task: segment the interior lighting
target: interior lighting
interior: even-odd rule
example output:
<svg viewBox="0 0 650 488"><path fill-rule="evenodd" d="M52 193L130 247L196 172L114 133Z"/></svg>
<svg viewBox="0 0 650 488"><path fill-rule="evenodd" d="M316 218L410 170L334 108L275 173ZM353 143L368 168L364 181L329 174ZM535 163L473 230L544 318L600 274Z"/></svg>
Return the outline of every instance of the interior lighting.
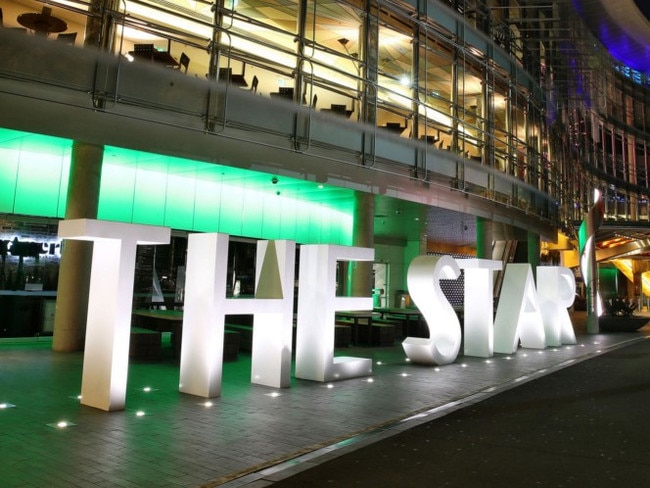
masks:
<svg viewBox="0 0 650 488"><path fill-rule="evenodd" d="M140 410L136 412L136 416L138 417L142 417L146 415L144 411Z"/></svg>
<svg viewBox="0 0 650 488"><path fill-rule="evenodd" d="M143 392L148 393L152 391L151 387L147 387L149 386L143 388Z"/></svg>
<svg viewBox="0 0 650 488"><path fill-rule="evenodd" d="M334 385L330 383L326 385L326 388L331 389L335 388L334 387Z"/></svg>
<svg viewBox="0 0 650 488"><path fill-rule="evenodd" d="M492 362L492 360L488 359L486 360L485 361L486 364L491 364Z"/></svg>
<svg viewBox="0 0 650 488"><path fill-rule="evenodd" d="M369 383L373 383L374 381L374 379L372 378L367 378L366 382L367 381Z"/></svg>
<svg viewBox="0 0 650 488"><path fill-rule="evenodd" d="M278 392L272 392L265 395L271 397L273 398L276 398L282 395Z"/></svg>
<svg viewBox="0 0 650 488"><path fill-rule="evenodd" d="M8 403L0 403L0 410L11 408L15 407L15 405Z"/></svg>
<svg viewBox="0 0 650 488"><path fill-rule="evenodd" d="M468 364L465 363L461 364L462 369L463 368L465 368L468 366L466 365Z"/></svg>
<svg viewBox="0 0 650 488"><path fill-rule="evenodd" d="M434 368L435 373L436 372L438 372L441 370L439 369L441 368L438 367Z"/></svg>
<svg viewBox="0 0 650 488"><path fill-rule="evenodd" d="M383 364L381 361L377 361L376 364L379 366Z"/></svg>
<svg viewBox="0 0 650 488"><path fill-rule="evenodd" d="M411 376L407 373L401 373L402 378L403 377L406 377Z"/></svg>

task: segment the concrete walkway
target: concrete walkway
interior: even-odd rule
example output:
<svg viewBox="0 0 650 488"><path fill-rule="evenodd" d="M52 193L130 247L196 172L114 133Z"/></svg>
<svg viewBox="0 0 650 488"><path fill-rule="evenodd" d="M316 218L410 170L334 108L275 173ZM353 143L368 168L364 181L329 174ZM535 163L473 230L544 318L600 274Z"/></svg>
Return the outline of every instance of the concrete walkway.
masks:
<svg viewBox="0 0 650 488"><path fill-rule="evenodd" d="M0 484L4 487L162 487L265 486L272 480L268 476L286 477L302 467L316 465L346 449L355 448L396 433L604 353L642 340L646 333L579 335L579 344L537 351L521 349L512 356L498 355L488 360L461 356L454 364L438 368L414 366L406 361L401 347L345 349L345 354L373 359L373 377L347 380L328 385L295 379L290 389L276 390L250 384L250 357L240 354L238 361L225 364L222 396L208 405L202 399L178 393L179 368L171 354L157 362L132 362L130 366L126 411L109 413L82 406L77 399L81 382L82 354L52 354L49 342L14 343L0 342L0 401L10 408L0 408ZM56 428L59 421L68 421L69 428Z"/></svg>
<svg viewBox="0 0 650 488"><path fill-rule="evenodd" d="M343 448L315 465L307 463L273 474L248 487L298 488L311 487L386 487L417 488L428 486L455 488L479 487L569 487L611 488L647 486L650 469L650 417L647 412L650 401L650 341L644 340L606 353L472 405L361 448L357 446L351 450ZM284 476L308 468L312 468L289 477ZM267 483L279 479L278 483Z"/></svg>

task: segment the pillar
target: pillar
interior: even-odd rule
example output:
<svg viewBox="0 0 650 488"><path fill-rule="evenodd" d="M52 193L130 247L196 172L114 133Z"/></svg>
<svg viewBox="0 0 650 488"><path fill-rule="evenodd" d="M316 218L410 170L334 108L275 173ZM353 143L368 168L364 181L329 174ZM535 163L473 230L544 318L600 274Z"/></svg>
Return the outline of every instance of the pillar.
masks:
<svg viewBox="0 0 650 488"><path fill-rule="evenodd" d="M92 242L67 240L63 244L59 273L52 350L59 352L70 352L82 350L84 342L92 252ZM72 149L65 219L90 218L97 219L102 160L104 151L102 146L75 141Z"/></svg>
<svg viewBox="0 0 650 488"><path fill-rule="evenodd" d="M366 79L363 88L361 104L361 120L372 125L376 124L377 116L377 90L379 58L379 24L376 10L371 6L371 2L366 2L366 14L364 17L361 35L361 59L363 59L361 77Z"/></svg>
<svg viewBox="0 0 650 488"><path fill-rule="evenodd" d="M477 217L476 224L476 238L477 258L482 259L492 259L492 245L494 238L493 233L492 222L489 220L482 217Z"/></svg>
<svg viewBox="0 0 650 488"><path fill-rule="evenodd" d="M533 275L536 279L536 270L540 263L540 258L541 248L540 239L539 235L528 231L527 240L527 259L532 268Z"/></svg>
<svg viewBox="0 0 650 488"><path fill-rule="evenodd" d="M374 247L374 196L371 194L357 192L355 199L353 237L353 246L358 247L366 247L370 248ZM351 277L350 296L371 296L373 285L373 262L359 261L355 261L350 264L351 268Z"/></svg>

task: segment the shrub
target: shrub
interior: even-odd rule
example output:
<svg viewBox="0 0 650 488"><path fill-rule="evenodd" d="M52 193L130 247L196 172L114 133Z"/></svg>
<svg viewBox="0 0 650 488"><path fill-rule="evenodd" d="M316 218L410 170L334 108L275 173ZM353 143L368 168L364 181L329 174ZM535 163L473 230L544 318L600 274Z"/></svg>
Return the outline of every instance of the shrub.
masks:
<svg viewBox="0 0 650 488"><path fill-rule="evenodd" d="M617 317L631 317L635 313L636 309L636 304L635 300L628 299L621 297L615 297L604 301L605 313L610 316Z"/></svg>

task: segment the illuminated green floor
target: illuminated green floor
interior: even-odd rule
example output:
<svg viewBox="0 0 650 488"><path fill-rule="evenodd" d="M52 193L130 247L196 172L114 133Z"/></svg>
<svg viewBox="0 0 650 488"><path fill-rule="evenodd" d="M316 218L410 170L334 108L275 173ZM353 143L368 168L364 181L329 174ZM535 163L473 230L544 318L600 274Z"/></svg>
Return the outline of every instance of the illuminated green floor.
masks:
<svg viewBox="0 0 650 488"><path fill-rule="evenodd" d="M250 384L250 357L240 353L238 361L225 363L222 395L207 408L203 399L178 393L179 368L167 345L159 362L132 361L130 365L126 411L109 413L79 405L77 397L81 385L82 354L51 353L49 343L12 344L0 341L0 402L11 406L0 410L0 484L4 487L189 487L226 485L241 486L257 480L257 471L310 452L324 452L337 442L362 434L365 439L377 432L387 436L391 428L402 428L516 385L643 336L639 333L581 336L578 345L541 351L522 350L510 357L498 355L490 360L460 357L454 364L439 368L413 366L406 361L400 347L345 349L345 355L373 358L373 377L347 380L329 385L294 379L291 388L279 391ZM63 419L75 425L65 429L56 429L55 424ZM424 413L410 422L396 423L417 413Z"/></svg>

